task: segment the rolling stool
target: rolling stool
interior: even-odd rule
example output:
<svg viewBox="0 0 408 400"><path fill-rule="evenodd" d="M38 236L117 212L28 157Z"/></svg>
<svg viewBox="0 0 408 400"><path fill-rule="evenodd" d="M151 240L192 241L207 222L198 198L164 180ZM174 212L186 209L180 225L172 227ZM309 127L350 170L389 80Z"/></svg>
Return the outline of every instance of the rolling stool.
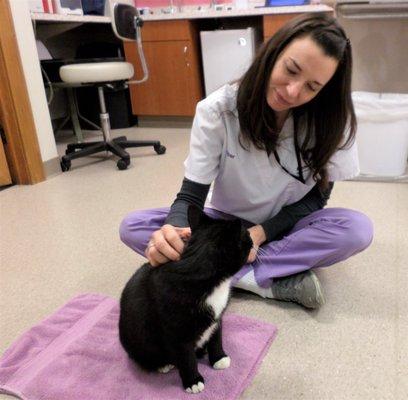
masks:
<svg viewBox="0 0 408 400"><path fill-rule="evenodd" d="M59 69L60 76L63 82L77 86L84 84L94 84L98 89L100 108L100 119L104 141L99 141L67 144L66 155L61 158L61 168L63 172L68 171L71 166L71 160L78 158L87 156L104 151L109 151L121 158L117 162L118 170L126 170L130 163L130 156L124 149L132 147L139 147L152 146L157 154L165 154L166 148L158 141L144 141L128 140L123 136L112 139L110 135L110 128L109 115L106 110L104 94L104 87L114 83L120 83L125 82L133 76L134 72L132 64L125 62L97 62L93 63L71 64L63 66Z"/></svg>

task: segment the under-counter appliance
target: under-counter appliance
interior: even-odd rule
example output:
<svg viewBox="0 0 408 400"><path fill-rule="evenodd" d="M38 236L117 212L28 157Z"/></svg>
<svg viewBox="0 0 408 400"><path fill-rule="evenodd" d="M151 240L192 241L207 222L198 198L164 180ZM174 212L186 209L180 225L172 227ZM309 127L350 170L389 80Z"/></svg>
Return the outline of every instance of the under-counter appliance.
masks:
<svg viewBox="0 0 408 400"><path fill-rule="evenodd" d="M255 57L257 37L255 28L250 27L246 29L217 30L211 31L200 31L202 54L202 58L205 86L205 93L208 95L225 84L240 78L246 71Z"/></svg>

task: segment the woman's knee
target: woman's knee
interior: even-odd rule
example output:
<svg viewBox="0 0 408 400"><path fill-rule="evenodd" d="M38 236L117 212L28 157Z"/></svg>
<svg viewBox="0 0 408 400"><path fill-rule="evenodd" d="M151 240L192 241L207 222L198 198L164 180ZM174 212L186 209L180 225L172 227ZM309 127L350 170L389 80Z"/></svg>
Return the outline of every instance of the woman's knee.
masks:
<svg viewBox="0 0 408 400"><path fill-rule="evenodd" d="M351 210L344 210L343 220L341 224L343 228L342 233L338 239L340 246L352 251L353 253L361 251L367 248L371 243L373 239L373 224L369 217L359 211Z"/></svg>
<svg viewBox="0 0 408 400"><path fill-rule="evenodd" d="M128 214L125 216L120 225L119 230L120 239L127 245L133 248L139 242L138 238L142 232L140 228L142 221L141 212L136 211Z"/></svg>
<svg viewBox="0 0 408 400"><path fill-rule="evenodd" d="M143 252L152 233L162 225L168 212L168 209L155 209L151 210L145 210L135 211L126 215L120 225L119 230L120 240L128 246L139 253Z"/></svg>

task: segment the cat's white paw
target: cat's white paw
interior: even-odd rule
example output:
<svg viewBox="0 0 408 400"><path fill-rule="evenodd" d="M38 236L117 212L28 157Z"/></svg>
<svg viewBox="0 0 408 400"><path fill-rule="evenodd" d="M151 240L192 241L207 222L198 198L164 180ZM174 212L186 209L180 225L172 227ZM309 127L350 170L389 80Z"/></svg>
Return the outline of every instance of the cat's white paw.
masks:
<svg viewBox="0 0 408 400"><path fill-rule="evenodd" d="M213 366L214 369L225 369L229 367L230 367L231 361L230 357L228 356L226 356L217 361Z"/></svg>
<svg viewBox="0 0 408 400"><path fill-rule="evenodd" d="M200 381L199 382L191 387L188 387L186 390L186 392L191 393L193 394L202 392L204 389L204 383Z"/></svg>
<svg viewBox="0 0 408 400"><path fill-rule="evenodd" d="M158 372L163 373L167 373L173 369L174 367L174 365L170 364L166 365L165 366L158 369Z"/></svg>

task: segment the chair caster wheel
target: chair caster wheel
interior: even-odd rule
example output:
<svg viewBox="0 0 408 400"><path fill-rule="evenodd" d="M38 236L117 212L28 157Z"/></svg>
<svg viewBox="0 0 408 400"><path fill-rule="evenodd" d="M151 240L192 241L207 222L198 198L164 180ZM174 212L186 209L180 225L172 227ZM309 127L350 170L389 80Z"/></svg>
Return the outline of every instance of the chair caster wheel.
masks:
<svg viewBox="0 0 408 400"><path fill-rule="evenodd" d="M60 163L62 172L64 172L68 171L71 167L71 160L67 159L66 160L63 156Z"/></svg>
<svg viewBox="0 0 408 400"><path fill-rule="evenodd" d="M156 145L155 144L154 149L156 152L156 153L160 155L165 153L166 151L166 147L162 145Z"/></svg>
<svg viewBox="0 0 408 400"><path fill-rule="evenodd" d="M130 164L130 160L124 159L119 159L117 163L117 166L119 170L126 170L127 168Z"/></svg>

